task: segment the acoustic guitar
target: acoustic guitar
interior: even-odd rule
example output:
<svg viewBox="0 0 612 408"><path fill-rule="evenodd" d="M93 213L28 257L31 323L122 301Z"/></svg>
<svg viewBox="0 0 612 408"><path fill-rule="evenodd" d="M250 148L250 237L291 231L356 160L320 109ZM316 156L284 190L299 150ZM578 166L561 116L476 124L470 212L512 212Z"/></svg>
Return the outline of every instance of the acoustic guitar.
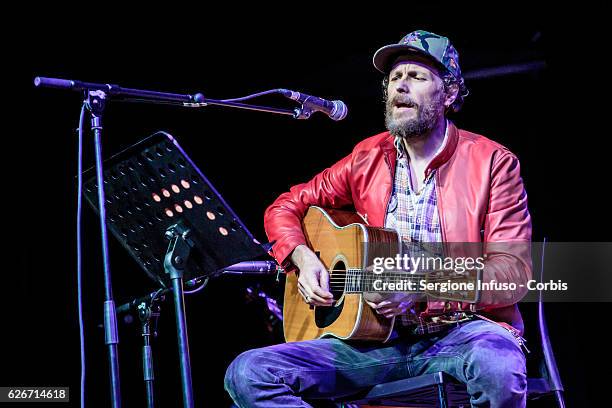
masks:
<svg viewBox="0 0 612 408"><path fill-rule="evenodd" d="M330 290L334 298L333 306L320 307L308 305L299 292L297 282L300 271L287 273L286 278L283 311L284 334L286 342L309 340L327 336L333 336L341 339L383 341L387 341L392 333L395 317L390 319L377 314L365 301L363 293L372 291L373 280L382 278L380 274L374 274L371 267L376 257L393 258L400 252L401 242L396 230L368 226L358 213L311 206L302 221L302 227L308 245L317 255L330 274ZM462 292L454 296L446 292L445 298L466 301L476 296L473 292ZM403 272L404 278L417 279L420 275ZM425 294L439 296L441 293L424 291ZM429 276L427 280L434 281L439 278Z"/></svg>

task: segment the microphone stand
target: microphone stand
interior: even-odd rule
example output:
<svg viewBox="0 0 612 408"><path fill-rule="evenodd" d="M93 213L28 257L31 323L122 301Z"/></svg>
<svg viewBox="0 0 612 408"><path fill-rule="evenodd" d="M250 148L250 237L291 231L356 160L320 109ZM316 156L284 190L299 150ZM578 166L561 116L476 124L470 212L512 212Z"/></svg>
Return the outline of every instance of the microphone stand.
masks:
<svg viewBox="0 0 612 408"><path fill-rule="evenodd" d="M150 341L151 335L157 337L157 323L160 313L159 297L153 294L148 301L142 301L137 307L138 315L141 325L141 333L143 338L142 355L143 377L145 384L147 403L147 408L155 408L154 387L154 375L153 354ZM153 320L153 333L151 333L151 320Z"/></svg>
<svg viewBox="0 0 612 408"><path fill-rule="evenodd" d="M154 408L154 375L153 352L150 341L151 335L157 337L157 321L160 315L160 304L165 298L166 294L177 289L173 284L172 288L159 289L139 298L134 299L116 308L117 315L136 311L141 324L141 334L143 338L142 355L143 377L145 385L147 408ZM272 261L261 261L257 262L242 262L225 268L218 274L244 274L261 275L279 272L280 268ZM172 250L166 257L165 265L169 274L180 268L186 263L185 252L178 265L176 265L176 254L172 253L176 250L176 243L180 239L182 244L188 244L180 232L173 229L169 231L168 237L175 242L170 244ZM187 396L188 404L193 404L193 398L190 390L191 382L188 357L182 363L185 367L184 372L186 388L183 389ZM207 285L209 277L198 277L185 282L185 287L196 287L199 283L200 287L192 292L197 291ZM269 308L275 306L275 302L264 293L260 291L257 296L265 298ZM181 352L188 356L188 346L186 340L179 345ZM282 313L276 306L275 317L282 319ZM179 317L181 327L186 331L184 317ZM182 306L177 304L175 296L175 307L178 307L178 314L181 314ZM153 333L151 331L152 319L153 321ZM184 293L192 293L181 291L180 297ZM188 253L188 247L183 248ZM187 338L183 335L181 340Z"/></svg>
<svg viewBox="0 0 612 408"><path fill-rule="evenodd" d="M37 87L45 87L87 92L96 91L100 91L103 98L111 96L119 101L128 102L157 103L175 105L186 107L197 108L212 105L272 113L291 116L297 119L307 119L310 115L306 116L302 114L302 108L296 108L292 110L260 105L253 105L207 98L201 93L191 94L178 94L120 87L122 86L112 84L90 83L81 81L42 77L36 77L33 84Z"/></svg>
<svg viewBox="0 0 612 408"><path fill-rule="evenodd" d="M103 112L106 104L111 97L120 100L136 102L175 104L186 107L201 107L209 105L216 105L288 115L298 118L297 110L291 110L206 99L203 94L199 93L193 95L168 93L122 87L114 85L44 77L36 77L33 84L37 87L46 87L83 92L86 98L85 103L91 117L91 128L94 134L95 154L99 216L102 249L105 297L104 302L104 323L105 341L110 369L111 405L114 408L121 408L121 402L118 347L119 342L115 306L112 290L112 283L108 249L108 237L106 223L106 211L104 189L102 148ZM176 297L176 310L181 318L179 329L183 389L186 406L193 406L193 396L191 392L191 377L186 344L186 329L184 322L183 310L180 306L182 295L182 270L176 267L171 269L173 287Z"/></svg>
<svg viewBox="0 0 612 408"><path fill-rule="evenodd" d="M96 172L98 191L99 217L101 233L101 238L103 261L105 295L104 308L104 324L105 338L110 368L111 402L113 408L121 407L118 347L118 335L115 306L113 298L111 275L108 250L108 239L106 221L103 172L102 146L101 142L102 134L102 116L104 109L106 96L104 92L96 90L88 90L85 104L91 115L91 127L94 133Z"/></svg>

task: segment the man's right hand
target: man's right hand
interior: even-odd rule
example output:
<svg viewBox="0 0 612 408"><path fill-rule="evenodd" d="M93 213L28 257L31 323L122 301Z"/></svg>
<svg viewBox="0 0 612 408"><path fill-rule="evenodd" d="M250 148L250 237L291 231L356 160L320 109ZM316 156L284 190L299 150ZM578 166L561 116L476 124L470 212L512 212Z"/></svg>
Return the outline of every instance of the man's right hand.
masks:
<svg viewBox="0 0 612 408"><path fill-rule="evenodd" d="M306 303L317 306L331 306L333 303L333 296L329 289L329 272L316 255L310 248L305 245L300 245L294 249L290 260L299 268L298 288Z"/></svg>

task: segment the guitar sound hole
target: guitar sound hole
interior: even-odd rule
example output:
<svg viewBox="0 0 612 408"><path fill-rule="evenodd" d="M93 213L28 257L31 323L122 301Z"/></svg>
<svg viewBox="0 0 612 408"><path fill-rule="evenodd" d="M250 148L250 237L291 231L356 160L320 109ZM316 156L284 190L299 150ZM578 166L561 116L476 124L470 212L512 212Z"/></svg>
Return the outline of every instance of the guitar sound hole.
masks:
<svg viewBox="0 0 612 408"><path fill-rule="evenodd" d="M344 262L340 261L335 264L330 272L330 290L333 295L335 301L340 300L344 293L346 278L346 266Z"/></svg>
<svg viewBox="0 0 612 408"><path fill-rule="evenodd" d="M343 308L344 302L338 302L344 294L344 290L346 279L346 265L341 261L335 264L330 272L330 290L333 296L335 302L334 306L328 307L315 307L315 322L318 328L323 328L329 326L337 320L341 313Z"/></svg>

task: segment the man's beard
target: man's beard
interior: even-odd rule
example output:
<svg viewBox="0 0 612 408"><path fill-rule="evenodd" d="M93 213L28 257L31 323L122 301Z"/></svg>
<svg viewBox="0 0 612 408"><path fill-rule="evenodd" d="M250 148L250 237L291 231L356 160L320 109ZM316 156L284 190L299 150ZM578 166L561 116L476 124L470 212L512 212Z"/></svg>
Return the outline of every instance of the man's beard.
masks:
<svg viewBox="0 0 612 408"><path fill-rule="evenodd" d="M443 95L439 93L429 104L422 106L417 105L408 97L397 96L394 100L387 99L386 104L385 123L386 127L393 136L403 138L408 141L421 139L427 136L436 126L441 114L444 110ZM413 106L416 111L416 117L408 119L400 118L397 119L393 118L393 110L395 105L398 100L402 102Z"/></svg>

